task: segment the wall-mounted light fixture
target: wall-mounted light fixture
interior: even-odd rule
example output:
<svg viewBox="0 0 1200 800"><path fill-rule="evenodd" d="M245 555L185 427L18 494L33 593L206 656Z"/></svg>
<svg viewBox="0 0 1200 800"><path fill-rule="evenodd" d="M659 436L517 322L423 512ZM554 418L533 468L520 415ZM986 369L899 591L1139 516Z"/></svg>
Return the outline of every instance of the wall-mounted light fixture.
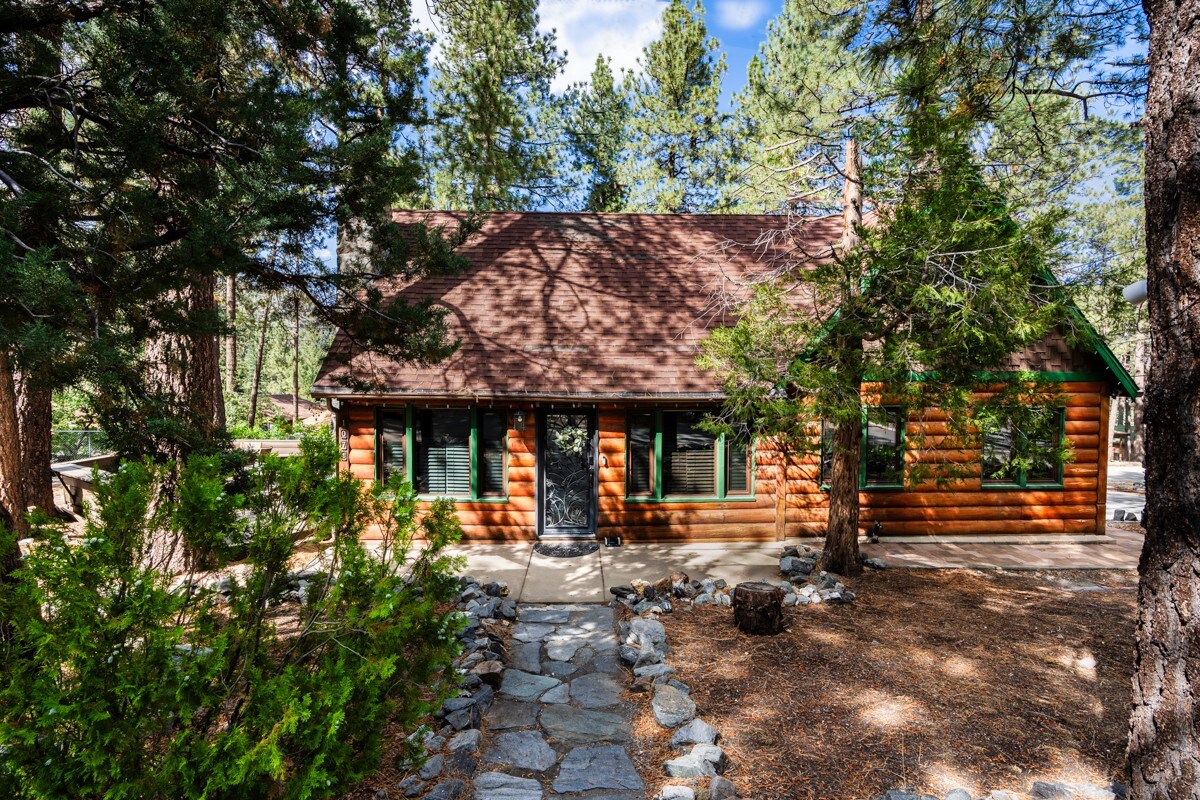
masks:
<svg viewBox="0 0 1200 800"><path fill-rule="evenodd" d="M513 426L516 431L523 432L526 430L526 413L522 410L516 410L513 415Z"/></svg>

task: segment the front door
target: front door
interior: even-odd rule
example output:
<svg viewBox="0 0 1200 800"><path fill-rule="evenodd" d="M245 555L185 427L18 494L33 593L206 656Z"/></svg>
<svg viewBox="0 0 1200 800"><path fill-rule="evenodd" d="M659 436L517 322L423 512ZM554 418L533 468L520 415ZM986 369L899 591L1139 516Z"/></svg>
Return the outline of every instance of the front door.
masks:
<svg viewBox="0 0 1200 800"><path fill-rule="evenodd" d="M540 413L538 421L539 442L538 453L539 485L538 502L540 535L550 537L567 537L590 538L596 534L597 450L596 415L593 410L545 410Z"/></svg>

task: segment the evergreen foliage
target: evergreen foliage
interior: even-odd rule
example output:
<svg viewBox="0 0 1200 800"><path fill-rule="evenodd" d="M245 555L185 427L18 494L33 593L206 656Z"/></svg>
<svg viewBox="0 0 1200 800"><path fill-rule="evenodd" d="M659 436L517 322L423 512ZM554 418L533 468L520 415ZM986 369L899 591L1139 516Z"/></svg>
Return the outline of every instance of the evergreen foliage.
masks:
<svg viewBox="0 0 1200 800"><path fill-rule="evenodd" d="M629 100L623 88L616 83L609 60L602 55L597 60L589 84L573 87L564 104L568 107L567 134L576 157L576 166L585 176L587 191L582 210L594 212L620 212L627 202L628 190L621 180L620 167L628 135L629 115Z"/></svg>
<svg viewBox="0 0 1200 800"><path fill-rule="evenodd" d="M550 83L562 68L565 59L557 52L553 33L538 32L537 0L437 0L433 8L445 29L432 86L433 140L436 162L432 182L435 207L486 211L524 209L555 199L559 193L559 152L545 129L552 107Z"/></svg>
<svg viewBox="0 0 1200 800"><path fill-rule="evenodd" d="M672 0L663 13L663 34L643 50L642 71L629 78L630 128L628 148L622 168L623 181L630 191L626 210L667 213L709 212L719 207L727 172L727 143L724 138L725 114L719 110L721 86L726 67L716 39L709 37L700 0L690 7L682 0Z"/></svg>
<svg viewBox="0 0 1200 800"><path fill-rule="evenodd" d="M50 522L39 526L44 541L26 557L14 584L0 585L0 605L14 635L0 651L6 682L0 690L0 777L13 797L210 798L333 797L378 764L384 722L411 732L454 686L450 660L457 652L457 617L449 608L457 586L445 548L461 534L451 503L442 500L418 523L413 491L402 485L364 487L336 469L338 452L327 432L306 437L300 458L264 457L248 468L217 456L193 456L180 476L178 502L159 501L165 470L148 462L128 462L98 483L98 503L83 540L73 544ZM160 571L168 550L186 544L222 571L204 582ZM332 543L320 568L294 573L295 544L308 539ZM358 539L376 522L384 537L379 550L367 550Z"/></svg>

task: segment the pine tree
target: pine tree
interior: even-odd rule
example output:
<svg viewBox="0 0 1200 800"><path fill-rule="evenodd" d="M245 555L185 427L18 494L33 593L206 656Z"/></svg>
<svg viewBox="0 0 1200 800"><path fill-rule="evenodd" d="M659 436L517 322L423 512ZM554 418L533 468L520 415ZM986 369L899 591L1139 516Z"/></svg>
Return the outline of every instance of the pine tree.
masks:
<svg viewBox="0 0 1200 800"><path fill-rule="evenodd" d="M436 16L446 29L432 84L433 140L436 162L433 178L434 202L438 207L481 210L506 210L528 208L557 198L559 191L558 146L544 128L551 104L551 81L561 71L565 59L557 52L553 33L539 32L536 0L439 0L435 4Z"/></svg>
<svg viewBox="0 0 1200 800"><path fill-rule="evenodd" d="M0 101L6 126L0 156L0 345L11 381L0 381L0 392L20 382L44 390L83 382L94 394L95 410L125 452L181 452L217 434L219 377L216 338L226 330L213 295L218 277L235 276L243 285L300 290L325 324L345 328L360 343L404 357L436 357L449 351L435 313L424 307L385 306L380 293L359 291L374 278L454 269L461 263L437 236L401 244L383 212L395 199L415 190L420 174L412 152L396 151L401 132L423 120L417 96L425 50L409 33L408 3L386 0L331 5L300 3L279 8L251 2L164 0L132 11L122 2L71 4L37 2L3 6L0 16L0 54L11 67L0 73ZM316 254L322 238L351 219L366 220L373 269L344 275L326 269ZM0 441L0 448L18 448L16 459L0 458L0 494L14 520L26 513L6 464L25 462L48 447L48 416L38 415L40 430ZM150 363L151 343L176 366L201 363L212 392L180 383L181 372ZM0 396L0 408L15 408L15 397Z"/></svg>
<svg viewBox="0 0 1200 800"><path fill-rule="evenodd" d="M610 60L599 55L588 85L574 87L566 100L569 107L567 124L568 136L576 157L576 166L585 176L587 192L583 205L584 210L594 212L621 211L627 200L627 191L620 174L620 165L628 134L629 101L613 76Z"/></svg>
<svg viewBox="0 0 1200 800"><path fill-rule="evenodd" d="M727 66L716 39L709 37L700 0L691 9L681 0L672 0L663 13L663 35L644 49L640 73L630 78L629 89L631 111L629 148L621 171L630 193L626 211L685 213L711 211L719 206L727 171L723 127L727 120L719 108L722 80Z"/></svg>
<svg viewBox="0 0 1200 800"><path fill-rule="evenodd" d="M802 0L786 0L779 15L768 24L767 37L749 64L747 85L735 98L741 140L746 142L744 156L730 190L735 201L756 210L769 212L784 209L834 208L843 182L834 165L839 163L845 137L854 135L855 121L883 102L883 90L852 45L864 21L862 4L848 0L820 5Z"/></svg>

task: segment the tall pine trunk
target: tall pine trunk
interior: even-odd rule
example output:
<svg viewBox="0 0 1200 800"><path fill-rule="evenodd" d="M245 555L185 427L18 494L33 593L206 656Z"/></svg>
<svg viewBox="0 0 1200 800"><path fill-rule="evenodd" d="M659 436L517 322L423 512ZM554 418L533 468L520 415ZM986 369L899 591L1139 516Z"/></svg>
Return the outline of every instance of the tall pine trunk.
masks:
<svg viewBox="0 0 1200 800"><path fill-rule="evenodd" d="M829 494L829 515L824 548L823 566L826 570L844 575L856 574L860 571L858 542L859 508L859 474L863 431L860 414L847 414L839 418L836 426ZM838 248L843 255L854 249L861 241L857 229L862 224L862 196L861 155L854 140L847 140L845 156L845 180L843 194L843 236ZM835 343L840 356L838 370L847 394L847 404L861 411L862 341L845 338ZM847 287L847 301L857 287Z"/></svg>
<svg viewBox="0 0 1200 800"><path fill-rule="evenodd" d="M21 468L26 504L48 513L54 509L52 466L52 393L48 388L38 385L36 377L23 372L18 383L18 420L20 436Z"/></svg>
<svg viewBox="0 0 1200 800"><path fill-rule="evenodd" d="M1144 0L1150 28L1148 91L1144 125L1146 136L1145 197L1151 355L1146 394L1146 532L1140 564L1139 605L1129 738L1129 755L1133 797L1139 800L1190 800L1200 796L1200 626L1200 307L1195 300L1200 296L1200 22L1200 0Z"/></svg>
<svg viewBox="0 0 1200 800"><path fill-rule="evenodd" d="M24 477L21 465L21 445L17 404L16 382L10 353L0 347L0 502L8 519L11 524L13 536L5 529L0 531L0 556L4 559L0 563L1 575L8 575L9 539L15 552L16 539L28 534L28 525L26 521L27 506Z"/></svg>
<svg viewBox="0 0 1200 800"><path fill-rule="evenodd" d="M225 362L225 392L231 396L237 389L237 336L235 327L237 315L237 287L235 275L230 275L225 278L225 314L228 331L224 338Z"/></svg>
<svg viewBox="0 0 1200 800"><path fill-rule="evenodd" d="M153 381L161 395L171 406L167 411L186 421L190 428L188 440L177 440L161 443L166 455L177 460L182 459L195 441L210 441L222 425L224 416L218 346L216 333L199 330L192 334L161 336L148 346L148 359L154 366ZM216 279L209 276L199 279L181 291L180 296L189 317L194 320L205 317L216 318Z"/></svg>
<svg viewBox="0 0 1200 800"><path fill-rule="evenodd" d="M292 417L293 425L298 425L300 421L300 400L299 396L300 390L299 372L300 352L300 340L301 306L299 294L293 294L293 319L292 342L293 357L292 362Z"/></svg>
<svg viewBox="0 0 1200 800"><path fill-rule="evenodd" d="M271 308L271 298L269 294L265 297L262 317L260 327L249 398L248 425L251 429L255 426L257 419L258 403L262 368Z"/></svg>

